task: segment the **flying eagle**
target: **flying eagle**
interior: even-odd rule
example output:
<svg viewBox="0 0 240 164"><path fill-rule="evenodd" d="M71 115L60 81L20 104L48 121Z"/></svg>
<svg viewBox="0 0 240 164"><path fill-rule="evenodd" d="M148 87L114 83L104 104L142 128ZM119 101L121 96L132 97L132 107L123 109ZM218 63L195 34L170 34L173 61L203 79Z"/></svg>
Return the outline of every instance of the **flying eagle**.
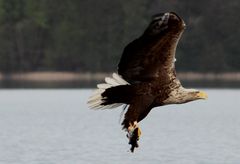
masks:
<svg viewBox="0 0 240 164"><path fill-rule="evenodd" d="M153 16L152 20L147 28L141 36L127 45L124 50L118 67L118 73L113 73L112 77L105 77L105 83L97 85L98 89L96 91L89 99L88 103L90 108L97 109L115 108L126 103L127 110L122 123L123 129L127 131L127 136L131 145L131 151L133 152L135 147L138 147L138 142L141 132L138 123L148 115L152 108L170 104L180 104L200 99L206 99L207 95L205 92L194 89L188 89L184 88L176 77L175 64L175 53L178 42L186 26L183 20L174 12L169 12L158 14Z"/></svg>

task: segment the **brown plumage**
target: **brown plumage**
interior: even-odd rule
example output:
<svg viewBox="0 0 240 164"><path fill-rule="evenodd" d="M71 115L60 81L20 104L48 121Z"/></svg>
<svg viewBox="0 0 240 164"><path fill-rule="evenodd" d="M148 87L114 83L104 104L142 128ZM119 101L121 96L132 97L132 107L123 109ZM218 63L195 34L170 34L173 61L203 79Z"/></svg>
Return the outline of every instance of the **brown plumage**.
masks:
<svg viewBox="0 0 240 164"><path fill-rule="evenodd" d="M200 99L204 99L208 96L203 92L192 89L187 89L183 88L179 80L177 79L175 69L175 53L178 42L185 28L185 23L176 13L170 12L168 13L158 14L154 16L151 22L143 34L138 38L126 46L123 52L118 68L118 74L113 74L113 78L105 78L106 83L98 85L99 90L89 99L90 108L108 108L115 107L122 104L127 104L128 108L122 123L123 127L129 134L130 143L132 146L131 150L133 151L135 147L138 147L137 140L133 143L133 138L139 138L139 136L134 135L136 131L135 129L140 129L136 123L139 122L146 117L152 108L159 106L170 104L178 104Z"/></svg>

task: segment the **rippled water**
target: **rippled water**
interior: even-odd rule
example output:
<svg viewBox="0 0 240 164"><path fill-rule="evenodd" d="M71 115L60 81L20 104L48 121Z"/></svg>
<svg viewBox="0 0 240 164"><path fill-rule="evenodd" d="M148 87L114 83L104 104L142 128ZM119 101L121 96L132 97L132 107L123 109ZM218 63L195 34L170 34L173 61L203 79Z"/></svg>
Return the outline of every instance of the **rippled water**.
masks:
<svg viewBox="0 0 240 164"><path fill-rule="evenodd" d="M88 110L86 103L87 97L91 94L91 90L0 90L0 163L3 164L126 164L143 163L158 164L160 163L169 164L238 164L240 160L240 90L206 90L210 98L206 101L198 101L182 105L172 105L159 108L153 109L147 118L142 121L141 125L143 133L140 140L140 148L136 149L134 154L128 152L129 147L125 134L121 129L119 121L121 108L112 110L98 111Z"/></svg>

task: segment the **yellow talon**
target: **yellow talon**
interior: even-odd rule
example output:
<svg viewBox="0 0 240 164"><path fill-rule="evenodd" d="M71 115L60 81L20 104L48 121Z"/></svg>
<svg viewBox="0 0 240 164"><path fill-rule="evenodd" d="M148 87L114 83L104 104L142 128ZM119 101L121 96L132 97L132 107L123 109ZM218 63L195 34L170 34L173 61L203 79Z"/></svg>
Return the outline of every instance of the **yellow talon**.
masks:
<svg viewBox="0 0 240 164"><path fill-rule="evenodd" d="M127 136L129 139L129 143L131 146L130 150L132 151L130 152L134 152L134 148L135 148L139 147L138 142L139 139L141 135L141 130L138 125L136 120L133 124L131 123L129 123L129 126L127 130L128 130L128 134Z"/></svg>
<svg viewBox="0 0 240 164"><path fill-rule="evenodd" d="M141 131L140 127L138 127L138 138L140 138L142 132Z"/></svg>

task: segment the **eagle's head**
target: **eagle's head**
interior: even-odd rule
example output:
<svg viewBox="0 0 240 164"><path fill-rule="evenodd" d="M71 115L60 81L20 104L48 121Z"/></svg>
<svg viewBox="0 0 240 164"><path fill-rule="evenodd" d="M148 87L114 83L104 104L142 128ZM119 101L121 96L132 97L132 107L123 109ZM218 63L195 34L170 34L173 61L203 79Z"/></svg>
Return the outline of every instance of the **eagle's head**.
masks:
<svg viewBox="0 0 240 164"><path fill-rule="evenodd" d="M185 28L185 26L186 26L184 22L176 13L172 12L165 12L167 13L162 13L154 15L152 18L152 20L145 32L145 34L150 35L154 35L163 34L169 31L178 33L182 32Z"/></svg>
<svg viewBox="0 0 240 164"><path fill-rule="evenodd" d="M186 103L192 101L203 99L203 100L208 98L208 96L205 92L194 89L187 89L183 87L179 87L179 88L171 90L169 94L169 97L165 100L163 102L164 105L171 104L179 104Z"/></svg>

